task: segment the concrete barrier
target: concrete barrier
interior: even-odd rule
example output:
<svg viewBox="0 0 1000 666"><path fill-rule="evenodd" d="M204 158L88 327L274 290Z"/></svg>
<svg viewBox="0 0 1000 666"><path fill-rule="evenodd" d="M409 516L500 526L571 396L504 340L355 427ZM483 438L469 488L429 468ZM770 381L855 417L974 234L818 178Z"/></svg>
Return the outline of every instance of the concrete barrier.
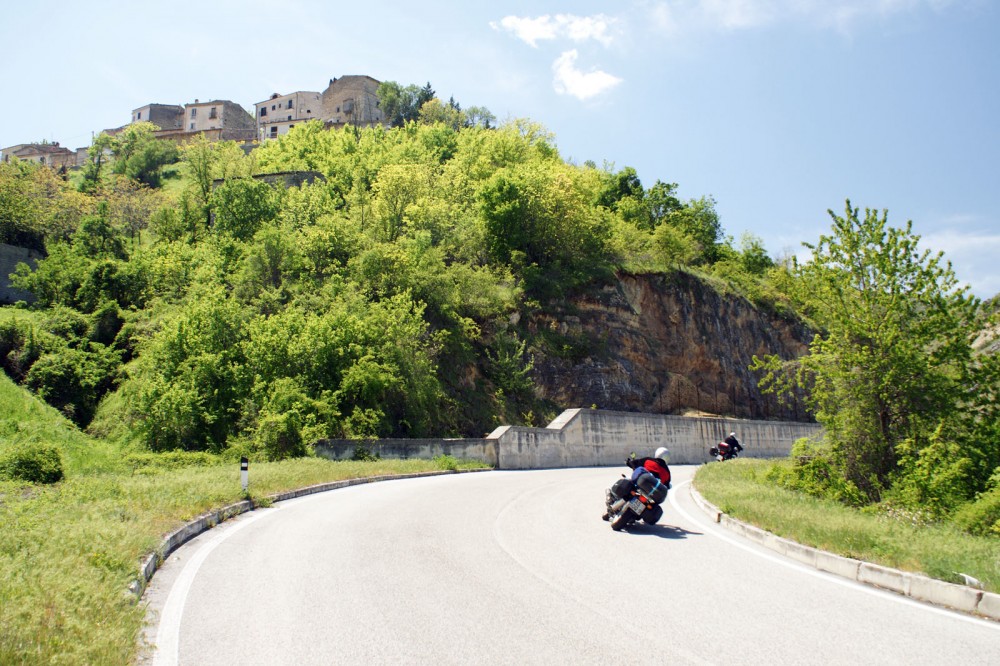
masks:
<svg viewBox="0 0 1000 666"><path fill-rule="evenodd" d="M498 469L540 469L569 467L618 466L633 452L640 456L650 456L660 445L671 449L670 462L676 464L699 464L710 459L708 449L724 438L729 432L735 432L745 448L743 456L770 458L787 456L795 439L817 435L821 431L818 424L675 416L570 408L544 428L501 426L484 438L445 439L320 440L313 446L317 455L334 460L352 459L358 447L384 458L409 458L432 459L442 455L482 461Z"/></svg>
<svg viewBox="0 0 1000 666"><path fill-rule="evenodd" d="M449 455L456 458L481 461L493 467L498 467L497 445L495 441L481 439L390 439L368 440L320 440L314 444L314 450L317 456L332 460L351 460L359 448L380 458L423 459L431 460L443 455Z"/></svg>
<svg viewBox="0 0 1000 666"><path fill-rule="evenodd" d="M745 448L743 456L762 458L784 457L789 454L792 444L799 438L818 435L821 429L818 424L763 421L721 418L673 416L584 409L571 409L565 411L545 428L501 426L486 437L497 444L498 467L502 469L536 469L545 468L619 465L632 451L641 456L651 455L661 445L670 449L670 462L677 464L699 464L710 460L708 449L720 441L730 432L735 432Z"/></svg>

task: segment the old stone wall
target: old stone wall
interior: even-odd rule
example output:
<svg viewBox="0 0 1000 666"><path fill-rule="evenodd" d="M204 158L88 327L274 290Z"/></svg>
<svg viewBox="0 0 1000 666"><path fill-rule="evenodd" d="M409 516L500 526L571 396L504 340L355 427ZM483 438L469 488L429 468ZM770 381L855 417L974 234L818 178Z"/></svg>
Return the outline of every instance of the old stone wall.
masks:
<svg viewBox="0 0 1000 666"><path fill-rule="evenodd" d="M377 91L380 82L370 77L361 75L347 75L330 81L329 85L322 95L322 119L336 127L348 124L358 126L370 126L383 122L384 115L378 104Z"/></svg>
<svg viewBox="0 0 1000 666"><path fill-rule="evenodd" d="M35 300L31 293L11 287L9 275L14 272L18 263L27 263L33 267L36 261L41 258L42 254L34 250L0 243L0 304L11 304L21 300L28 302Z"/></svg>

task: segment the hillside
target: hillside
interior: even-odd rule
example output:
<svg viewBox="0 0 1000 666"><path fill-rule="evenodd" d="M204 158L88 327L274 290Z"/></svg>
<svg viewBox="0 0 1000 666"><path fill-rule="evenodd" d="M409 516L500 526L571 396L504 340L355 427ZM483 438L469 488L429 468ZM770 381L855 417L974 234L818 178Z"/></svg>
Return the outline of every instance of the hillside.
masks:
<svg viewBox="0 0 1000 666"><path fill-rule="evenodd" d="M530 315L527 323L533 334L570 341L577 354L560 354L553 344L536 356L534 378L540 394L555 404L652 413L680 413L687 410L758 419L810 420L801 403L780 404L774 395L761 393L757 375L749 369L753 355L775 354L790 360L807 353L811 334L801 321L768 313L738 295L721 293L704 279L683 271L670 274L621 274L614 284L587 292Z"/></svg>

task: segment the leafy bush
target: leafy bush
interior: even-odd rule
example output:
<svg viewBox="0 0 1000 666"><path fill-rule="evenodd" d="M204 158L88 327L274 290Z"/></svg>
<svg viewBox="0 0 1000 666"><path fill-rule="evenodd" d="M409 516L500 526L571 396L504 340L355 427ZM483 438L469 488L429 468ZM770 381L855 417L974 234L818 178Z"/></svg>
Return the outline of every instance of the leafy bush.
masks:
<svg viewBox="0 0 1000 666"><path fill-rule="evenodd" d="M266 455L268 460L277 461L306 455L307 449L301 433L301 419L297 411L275 414L266 414L261 418L257 432L257 439Z"/></svg>
<svg viewBox="0 0 1000 666"><path fill-rule="evenodd" d="M59 449L50 443L31 442L17 445L0 455L0 478L47 484L56 483L64 478L63 462Z"/></svg>
<svg viewBox="0 0 1000 666"><path fill-rule="evenodd" d="M352 461L373 462L380 460L380 456L363 445L357 445L352 456Z"/></svg>
<svg viewBox="0 0 1000 666"><path fill-rule="evenodd" d="M443 454L433 459L436 466L443 470L447 470L454 471L458 470L458 460L451 455Z"/></svg>
<svg viewBox="0 0 1000 666"><path fill-rule="evenodd" d="M955 514L953 520L962 530L974 535L986 536L990 535L1000 537L1000 482L991 489L991 490L981 493L976 500L961 507Z"/></svg>
<svg viewBox="0 0 1000 666"><path fill-rule="evenodd" d="M206 467L221 464L221 457L204 452L182 451L171 451L162 453L129 453L125 457L126 466L131 468L135 472L147 473L159 471L182 469L189 467Z"/></svg>
<svg viewBox="0 0 1000 666"><path fill-rule="evenodd" d="M825 444L803 437L795 442L791 451L793 464L790 468L774 466L768 472L768 479L787 488L800 491L816 497L836 500L850 506L861 506L866 503L865 498L857 487L843 476L840 467Z"/></svg>

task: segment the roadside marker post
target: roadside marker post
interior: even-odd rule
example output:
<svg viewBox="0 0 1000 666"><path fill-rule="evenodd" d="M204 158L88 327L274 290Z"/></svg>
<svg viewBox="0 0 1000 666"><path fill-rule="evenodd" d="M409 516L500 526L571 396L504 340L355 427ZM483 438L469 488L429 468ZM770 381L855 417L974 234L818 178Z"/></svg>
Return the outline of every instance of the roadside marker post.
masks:
<svg viewBox="0 0 1000 666"><path fill-rule="evenodd" d="M248 488L248 471L249 461L247 457L241 457L240 463L242 491L246 492Z"/></svg>

